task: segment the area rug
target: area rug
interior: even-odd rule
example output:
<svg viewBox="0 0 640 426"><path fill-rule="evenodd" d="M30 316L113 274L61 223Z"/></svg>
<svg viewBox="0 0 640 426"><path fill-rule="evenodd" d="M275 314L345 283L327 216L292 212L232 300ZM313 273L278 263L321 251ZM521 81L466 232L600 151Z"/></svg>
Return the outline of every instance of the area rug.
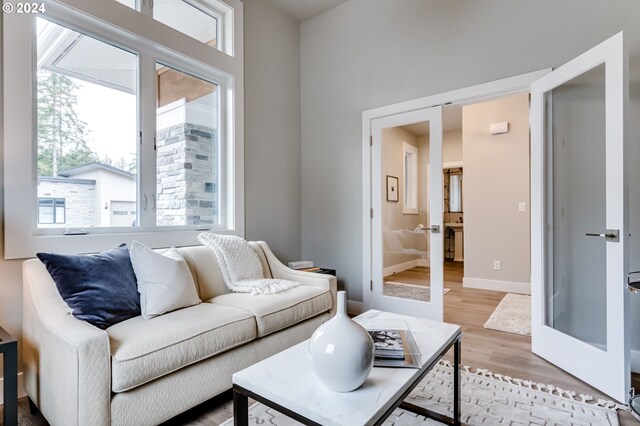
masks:
<svg viewBox="0 0 640 426"><path fill-rule="evenodd" d="M530 336L531 334L531 296L514 294L509 293L505 296L484 325L484 328L494 330L516 334Z"/></svg>
<svg viewBox="0 0 640 426"><path fill-rule="evenodd" d="M461 420L463 424L474 426L479 425L532 425L553 426L557 425L610 426L619 425L616 409L627 409L611 401L595 400L590 396L564 390L554 386L541 384L492 373L483 369L473 371L467 366L461 369L462 397ZM451 416L453 366L442 360L423 380L414 390L406 400L412 403L446 415ZM255 403L249 409L250 415L249 424L256 424L276 426L291 426L301 424L284 415L259 403ZM441 425L441 423L402 409L396 409L384 424L388 426ZM221 424L225 426L233 425L233 418Z"/></svg>
<svg viewBox="0 0 640 426"><path fill-rule="evenodd" d="M391 281L386 281L383 286L383 294L389 296L422 301L431 301L431 288L427 286ZM444 287L444 294L448 293L450 289Z"/></svg>

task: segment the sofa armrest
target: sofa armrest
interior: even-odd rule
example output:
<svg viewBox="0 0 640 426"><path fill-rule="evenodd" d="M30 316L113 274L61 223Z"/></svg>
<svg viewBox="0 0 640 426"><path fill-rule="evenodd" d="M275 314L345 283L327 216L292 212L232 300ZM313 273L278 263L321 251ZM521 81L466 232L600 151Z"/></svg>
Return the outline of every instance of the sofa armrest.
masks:
<svg viewBox="0 0 640 426"><path fill-rule="evenodd" d="M298 282L303 285L310 286L316 286L326 288L330 290L333 302L330 314L334 316L337 306L337 278L331 275L300 271L292 269L283 264L273 253L265 241L258 241L257 244L259 244L263 251L271 270L272 277L276 279L284 279Z"/></svg>
<svg viewBox="0 0 640 426"><path fill-rule="evenodd" d="M23 262L23 360L25 388L30 396L51 425L110 425L111 376L109 339L106 332L73 317L70 310L59 294L52 279L43 264L37 258Z"/></svg>

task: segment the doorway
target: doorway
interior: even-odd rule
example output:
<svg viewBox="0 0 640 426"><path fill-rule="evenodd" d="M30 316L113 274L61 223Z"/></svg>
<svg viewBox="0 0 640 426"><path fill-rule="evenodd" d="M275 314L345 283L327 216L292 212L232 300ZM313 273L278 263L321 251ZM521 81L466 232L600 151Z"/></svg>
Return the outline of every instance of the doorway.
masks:
<svg viewBox="0 0 640 426"><path fill-rule="evenodd" d="M390 128L409 125L428 121L418 116L411 120L393 122L394 117L430 108L434 105L445 105L444 111L445 120L448 109L458 108L482 101L486 101L520 93L528 93L532 82L549 72L549 70L542 70L493 82L400 103L363 112L363 270L363 304L367 309L378 305L374 301L374 297L382 298L383 294L383 279L387 271L383 271L383 235L382 217L384 209L382 198L383 179L386 187L386 174L383 178L381 157L373 158L377 148L375 143L376 138L373 130L374 121L387 121L386 125L380 127L379 142L382 138L382 128ZM427 238L431 251L422 259L430 264L429 284L443 288L444 274L437 277L433 275L433 253L441 255L437 268L443 268L445 255L444 250L443 231L450 232L443 229L443 209L441 206L436 213L441 216L416 215L421 218L418 224L428 231L421 239ZM439 143L433 144L435 134L432 129L429 134L429 158L436 156L440 169L429 184L432 194L438 189L437 201L442 207L444 186L443 164L453 163L452 167L461 165L444 157L448 154L442 143L443 132L441 123L438 132ZM463 171L462 180L463 195L467 189L466 166L462 164ZM433 210L433 203L429 195L427 206L421 206L425 210ZM463 233L463 253L468 241ZM437 239L438 249L433 248L434 235ZM403 307L403 303L396 308L401 312L407 312ZM432 167L422 173L432 175ZM465 253L463 259L465 268L468 257ZM442 113L437 119L442 122L443 118ZM434 234L433 225L438 229ZM454 221L446 223L451 225ZM453 242L455 248L455 236ZM421 316L419 310L417 316Z"/></svg>
<svg viewBox="0 0 640 426"><path fill-rule="evenodd" d="M630 377L629 333L625 318L629 301L624 291L624 275L628 270L627 231L628 223L624 152L624 107L628 94L623 37L620 33L554 71L543 72L514 91L505 80L363 112L363 137L371 133L372 123L376 120L425 105L461 105L527 91L531 88L532 103L530 120L533 144L532 153L532 253L531 257L533 293L532 314L532 351L605 392L619 401L623 401L629 389ZM601 105L605 132L599 140L601 154L596 160L605 167L600 176L606 190L601 200L605 205L599 220L590 224L596 231L586 231L586 235L607 240L600 256L593 259L579 259L581 263L605 262L604 275L586 277L604 289L605 298L599 297L598 304L605 307L602 323L607 335L598 341L593 335L577 335L575 331L584 332L585 324L572 325L572 319L561 317L567 309L584 310L579 303L576 309L571 288L576 289L575 277L554 273L558 265L570 273L573 269L564 263L562 256L556 257L554 242L562 233L562 225L571 230L578 221L565 222L562 204L577 197L578 205L581 198L568 187L565 199L557 200L557 182L562 185L562 177L571 174L565 170L559 172L553 168L562 159L555 151L566 144L566 138L573 138L585 131L584 120L568 117L558 122L555 103L562 100L563 90L577 84L579 93L583 78L592 81L590 77L604 63L607 71L595 77L602 90L598 96L572 98L573 91L565 100L573 101L569 108L570 112L580 112L580 108L597 103ZM373 238L377 232L376 222L365 220L363 250L365 254L364 275L370 278L370 292L364 291L365 306L377 307L382 296L379 270L383 267L375 251L382 250L382 238ZM363 195L364 207L369 206L372 219L379 204L370 202L376 197L376 178L381 172L373 158L374 146L363 156L365 190ZM431 205L431 217L426 229L438 233L442 227L442 218L435 215ZM435 251L431 242L431 286L441 288L443 274L434 279L433 256L442 252ZM556 134L556 123L566 124L571 130L563 136ZM431 163L441 167L442 155L434 160L432 151ZM432 290L431 301L443 294ZM500 261L493 261L494 270L500 270ZM560 293L567 293L570 299L560 299ZM441 186L431 187L432 193L440 190ZM579 146L585 142L577 140L574 145ZM569 182L581 173L568 177ZM496 129L505 128L497 122ZM436 150L442 150L441 140ZM404 307L411 302L405 299ZM585 230L575 231L584 234Z"/></svg>

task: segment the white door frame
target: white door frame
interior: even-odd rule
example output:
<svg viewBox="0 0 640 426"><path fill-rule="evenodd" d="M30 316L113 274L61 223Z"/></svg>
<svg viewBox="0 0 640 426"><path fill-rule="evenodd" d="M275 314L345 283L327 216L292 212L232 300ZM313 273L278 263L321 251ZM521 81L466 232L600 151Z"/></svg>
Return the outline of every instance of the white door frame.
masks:
<svg viewBox="0 0 640 426"><path fill-rule="evenodd" d="M532 85L531 110L530 118L532 146L531 169L532 312L532 351L542 357L621 402L625 402L630 384L630 361L629 326L624 315L629 312L629 299L626 287L626 274L628 270L628 250L629 214L626 202L628 198L628 168L629 156L625 155L625 117L628 101L627 56L624 46L622 32L614 36L558 68ZM545 197L545 164L546 146L544 93L602 64L606 63L606 94L605 98L606 132L606 228L619 230L619 242L606 241L606 336L607 342L606 349L598 348L546 325L546 282L545 239L547 235L545 212L548 206ZM621 299L624 306L618 306Z"/></svg>
<svg viewBox="0 0 640 426"><path fill-rule="evenodd" d="M550 68L450 91L363 111L362 116L362 164L363 178L362 203L363 243L362 247L363 281L363 300L361 310L357 302L350 302L351 311L365 311L372 308L373 263L372 248L372 214L382 214L373 210L372 199L372 187L373 173L371 162L372 121L376 119L423 109L439 105L463 105L485 101L519 93L529 92L532 83L550 72Z"/></svg>

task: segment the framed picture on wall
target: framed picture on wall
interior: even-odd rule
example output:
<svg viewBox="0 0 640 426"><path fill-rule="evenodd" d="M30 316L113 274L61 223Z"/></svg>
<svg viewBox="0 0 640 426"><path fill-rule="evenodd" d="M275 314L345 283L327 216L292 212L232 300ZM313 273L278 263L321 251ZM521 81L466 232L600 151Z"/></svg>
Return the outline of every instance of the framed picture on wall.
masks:
<svg viewBox="0 0 640 426"><path fill-rule="evenodd" d="M398 177L387 175L386 178L386 197L387 201L392 202L399 202L398 189Z"/></svg>

